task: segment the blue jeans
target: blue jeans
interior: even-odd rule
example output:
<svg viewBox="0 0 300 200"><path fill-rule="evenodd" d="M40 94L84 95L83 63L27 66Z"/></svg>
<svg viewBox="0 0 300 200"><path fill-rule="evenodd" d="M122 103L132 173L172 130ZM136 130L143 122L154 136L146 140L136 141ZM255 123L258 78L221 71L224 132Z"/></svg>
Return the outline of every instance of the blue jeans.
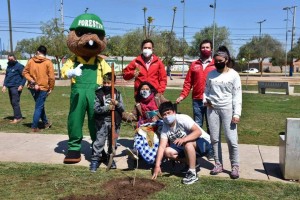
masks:
<svg viewBox="0 0 300 200"><path fill-rule="evenodd" d="M207 113L206 115L207 109L207 107L203 105L203 101L202 100L194 99L193 100L193 113L195 122L202 128L203 126L204 116L206 120L207 133L210 134L209 132L209 128L207 118Z"/></svg>
<svg viewBox="0 0 300 200"><path fill-rule="evenodd" d="M30 91L35 101L35 109L34 113L33 118L32 128L38 128L39 119L41 119L44 124L46 124L48 123L48 119L47 119L44 106L45 106L45 102L47 97L47 91L40 91L42 90L37 91L32 89L30 89Z"/></svg>
<svg viewBox="0 0 300 200"><path fill-rule="evenodd" d="M198 156L202 157L208 154L209 151L212 147L210 143L206 140L202 138L198 138L196 141L197 148L196 149L196 154L197 158ZM184 158L185 156L184 150L184 146L180 146L176 145L172 142L170 142L170 147L177 151L178 153L178 157L180 158Z"/></svg>
<svg viewBox="0 0 300 200"><path fill-rule="evenodd" d="M12 106L14 114L14 119L22 119L22 116L20 106L20 98L22 91L18 91L18 86L14 87L10 87L8 88L9 94L10 102Z"/></svg>

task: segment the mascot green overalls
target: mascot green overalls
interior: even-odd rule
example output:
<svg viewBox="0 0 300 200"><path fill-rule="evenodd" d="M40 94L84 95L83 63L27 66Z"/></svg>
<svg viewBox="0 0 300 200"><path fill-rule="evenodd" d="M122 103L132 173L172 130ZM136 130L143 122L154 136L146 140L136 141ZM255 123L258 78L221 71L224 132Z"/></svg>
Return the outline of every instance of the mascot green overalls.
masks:
<svg viewBox="0 0 300 200"><path fill-rule="evenodd" d="M69 137L68 146L68 152L65 157L64 163L69 164L81 162L81 143L83 136L82 129L86 111L88 116L88 127L92 141L94 141L96 137L94 114L94 110L95 90L101 85L103 80L102 78L104 74L111 71L110 67L104 60L96 55L100 54L106 47L105 31L101 20L97 15L85 13L75 18L75 19L71 25L67 41L68 47L75 55L67 60L62 69L62 76L65 78L71 78L70 109L68 119L68 133Z"/></svg>

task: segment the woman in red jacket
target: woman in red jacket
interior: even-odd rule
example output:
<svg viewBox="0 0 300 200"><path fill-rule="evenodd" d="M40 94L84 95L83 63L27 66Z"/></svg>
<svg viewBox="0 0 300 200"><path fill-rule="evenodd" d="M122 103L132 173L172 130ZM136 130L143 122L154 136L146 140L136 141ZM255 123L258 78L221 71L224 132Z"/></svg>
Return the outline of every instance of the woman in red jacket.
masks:
<svg viewBox="0 0 300 200"><path fill-rule="evenodd" d="M142 42L141 46L142 54L140 55L131 62L130 63L123 71L123 77L125 80L129 80L133 78L135 78L134 85L134 94L136 97L138 86L139 88L140 83L146 81L152 84L154 87L158 92L159 93L163 94L166 88L167 84L167 75L165 69L165 67L161 60L155 55L153 54L154 44L152 40L148 39L147 39Z"/></svg>

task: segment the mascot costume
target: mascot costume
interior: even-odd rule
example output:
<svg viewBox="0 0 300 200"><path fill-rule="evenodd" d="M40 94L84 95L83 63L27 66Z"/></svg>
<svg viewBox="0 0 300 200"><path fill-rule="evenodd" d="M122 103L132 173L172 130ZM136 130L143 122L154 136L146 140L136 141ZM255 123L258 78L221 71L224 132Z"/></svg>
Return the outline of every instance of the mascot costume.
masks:
<svg viewBox="0 0 300 200"><path fill-rule="evenodd" d="M110 66L101 58L97 55L102 52L106 47L105 30L101 19L97 15L86 13L75 18L70 27L67 42L67 46L75 55L67 60L62 69L62 76L65 78L71 78L70 109L68 119L68 133L69 137L68 146L68 151L64 159L64 163L69 164L77 163L81 161L81 143L83 136L82 129L86 112L88 116L88 127L92 141L94 142L96 138L94 115L94 110L95 90L103 83L103 75L111 71Z"/></svg>

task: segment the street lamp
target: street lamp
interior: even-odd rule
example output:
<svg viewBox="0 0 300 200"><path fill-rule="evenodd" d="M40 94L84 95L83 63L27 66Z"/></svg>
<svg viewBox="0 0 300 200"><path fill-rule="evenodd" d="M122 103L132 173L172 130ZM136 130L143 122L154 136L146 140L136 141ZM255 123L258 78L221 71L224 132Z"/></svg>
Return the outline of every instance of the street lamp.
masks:
<svg viewBox="0 0 300 200"><path fill-rule="evenodd" d="M213 46L213 51L215 51L214 46L215 48L215 40L214 42L215 38L215 26L216 28L215 20L216 6L216 0L214 0L214 4L210 4L212 5L208 6L214 9L213 24L213 42L212 40Z"/></svg>
<svg viewBox="0 0 300 200"><path fill-rule="evenodd" d="M263 20L258 22L256 22L260 24L260 30L259 28L260 32L259 30L259 36L261 39L261 24L267 20L265 19Z"/></svg>

